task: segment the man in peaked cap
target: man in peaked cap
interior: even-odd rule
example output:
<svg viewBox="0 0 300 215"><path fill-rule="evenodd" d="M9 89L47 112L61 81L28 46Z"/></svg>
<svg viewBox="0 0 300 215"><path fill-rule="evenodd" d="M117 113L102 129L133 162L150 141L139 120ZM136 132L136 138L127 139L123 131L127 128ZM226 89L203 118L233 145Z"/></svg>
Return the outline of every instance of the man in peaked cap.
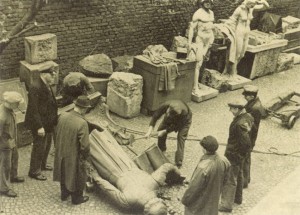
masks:
<svg viewBox="0 0 300 215"><path fill-rule="evenodd" d="M254 122L251 133L251 139L252 143L251 150L252 151L255 145L256 139L257 139L258 131L261 119L266 113L264 107L263 107L259 98L257 95L258 93L258 87L253 85L246 85L245 84L243 93L245 100L246 98L247 103L245 107L246 111L250 114L251 114L254 119ZM249 183L250 183L250 177L251 157L251 152L246 155L246 156L243 168L244 180L243 188L247 188Z"/></svg>
<svg viewBox="0 0 300 215"><path fill-rule="evenodd" d="M200 142L204 154L201 158L194 172L189 186L185 192L181 202L185 205L185 215L196 215L200 214L211 215L218 215L218 207L220 195L222 189L224 184L225 179L228 177L228 173L230 165L229 161L223 156L218 155L216 152L219 145L217 140L212 136L206 136Z"/></svg>
<svg viewBox="0 0 300 215"><path fill-rule="evenodd" d="M246 154L250 152L252 144L251 137L251 131L253 123L253 117L245 111L246 100L234 100L228 103L230 110L234 116L232 123L230 124L228 141L225 152L225 157L230 161L231 165L229 172L228 180L224 186L222 193L221 200L221 204L218 211L225 212L231 212L233 207L233 203L242 204L243 178L243 164Z"/></svg>
<svg viewBox="0 0 300 215"><path fill-rule="evenodd" d="M17 177L18 161L18 153L16 145L17 135L15 115L13 111L14 109L18 108L19 104L24 101L22 97L19 93L12 91L8 91L3 94L3 99L4 103L0 105L0 193L9 197L17 197L17 194L10 188L9 184L9 180L12 182L24 182L24 177Z"/></svg>

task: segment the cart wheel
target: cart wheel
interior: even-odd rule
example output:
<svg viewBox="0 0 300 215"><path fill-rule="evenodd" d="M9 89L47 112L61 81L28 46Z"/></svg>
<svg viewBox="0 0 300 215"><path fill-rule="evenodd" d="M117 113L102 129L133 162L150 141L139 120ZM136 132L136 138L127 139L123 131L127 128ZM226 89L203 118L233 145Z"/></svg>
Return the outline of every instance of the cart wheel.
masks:
<svg viewBox="0 0 300 215"><path fill-rule="evenodd" d="M296 118L293 114L292 117L291 115L288 121L287 128L289 129L293 128L294 124L295 124Z"/></svg>

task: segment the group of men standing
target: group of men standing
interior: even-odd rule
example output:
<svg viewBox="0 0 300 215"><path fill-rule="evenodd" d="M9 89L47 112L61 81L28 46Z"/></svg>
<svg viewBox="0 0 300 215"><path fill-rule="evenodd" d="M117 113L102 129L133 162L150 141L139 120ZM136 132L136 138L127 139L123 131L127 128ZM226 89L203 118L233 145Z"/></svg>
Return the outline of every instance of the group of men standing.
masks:
<svg viewBox="0 0 300 215"><path fill-rule="evenodd" d="M52 170L51 166L47 165L47 158L54 135L55 142L54 181L60 181L61 189L61 200L65 201L71 195L73 204L79 204L88 201L88 197L83 195L83 191L86 180L83 161L87 160L89 155L89 133L94 126L85 120L84 115L91 106L88 97L83 95L74 100L75 107L73 111L61 114L58 118L56 99L50 87L54 80L55 73L51 69L41 72L40 79L31 85L28 94L28 105L25 118L25 124L32 130L33 142L29 171L28 176L37 180L48 180L41 171ZM255 145L261 117L265 113L257 94L258 88L250 85L244 87L243 93L245 100L236 100L228 103L234 118L229 129L229 136L224 157L217 154L218 142L213 136L206 136L200 143L204 153L195 170L189 186L182 199L182 203L186 206L185 214L216 214L220 211L232 212L233 203L242 204L242 190L247 187L250 180L251 151ZM10 197L18 196L9 186L9 182L23 182L24 178L17 176L17 165L18 155L16 145L16 124L13 109L16 109L23 100L22 96L15 92L6 92L3 96L4 102L0 107L0 193ZM184 147L192 121L192 113L188 105L179 100L170 100L163 104L154 114L150 123L148 131L145 136L149 137L152 132L157 120L164 114L164 118L158 129L158 146L163 152L167 149L166 144L167 134L173 131L178 132L177 139L177 150L175 154L176 166L181 167L184 155ZM218 208L219 199L222 192L220 208Z"/></svg>

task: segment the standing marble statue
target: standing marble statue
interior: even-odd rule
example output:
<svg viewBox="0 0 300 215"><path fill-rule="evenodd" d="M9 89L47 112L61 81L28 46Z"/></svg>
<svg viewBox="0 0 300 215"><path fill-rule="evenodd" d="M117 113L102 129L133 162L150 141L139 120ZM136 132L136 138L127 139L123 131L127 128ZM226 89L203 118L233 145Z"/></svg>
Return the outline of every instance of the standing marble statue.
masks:
<svg viewBox="0 0 300 215"><path fill-rule="evenodd" d="M264 0L244 0L242 4L236 8L234 12L226 22L225 20L224 27L220 29L226 31L224 32L229 38L231 42L229 53L229 62L227 62L226 68L224 74L233 77L237 76L237 64L244 56L248 45L250 29L250 24L253 18L253 10L261 9L265 7L269 7L268 1Z"/></svg>
<svg viewBox="0 0 300 215"><path fill-rule="evenodd" d="M212 10L211 11L212 0L200 0L201 7L194 14L192 20L190 24L188 36L188 55L190 60L195 60L197 61L195 69L194 83L193 94L195 95L199 95L199 91L198 82L200 69L202 65L204 57L214 40L213 28L214 14Z"/></svg>

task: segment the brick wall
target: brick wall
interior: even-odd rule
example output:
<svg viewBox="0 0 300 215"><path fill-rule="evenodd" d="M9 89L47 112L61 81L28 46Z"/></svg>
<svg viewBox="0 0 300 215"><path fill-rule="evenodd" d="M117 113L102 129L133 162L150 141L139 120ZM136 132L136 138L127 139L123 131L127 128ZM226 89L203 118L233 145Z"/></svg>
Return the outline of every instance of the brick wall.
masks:
<svg viewBox="0 0 300 215"><path fill-rule="evenodd" d="M195 0L169 0L169 4L159 5L154 3L167 0L86 0L75 3L52 3L44 6L37 16L35 20L45 26L30 31L18 38L13 40L0 56L0 78L3 79L18 77L19 69L19 61L24 59L24 47L23 40L24 36L28 36L46 33L53 33L57 35L58 43L58 59L54 61L60 65L60 70L62 75L66 74L71 71L76 70L79 60L92 53L104 53L111 57L127 54L134 55L141 53L149 44L162 44L169 48L174 36L179 34L183 35L188 23L193 13L197 8L191 3ZM6 30L11 29L20 19L24 13L30 6L30 0L1 0L0 5L0 11L7 14L12 12L5 23ZM270 12L284 16L289 15L299 17L299 9L298 0L269 0L271 7ZM216 19L223 18L227 18L234 10L238 3L233 3L241 0L234 1L232 0L214 0L214 9ZM257 19L251 25L255 27Z"/></svg>

